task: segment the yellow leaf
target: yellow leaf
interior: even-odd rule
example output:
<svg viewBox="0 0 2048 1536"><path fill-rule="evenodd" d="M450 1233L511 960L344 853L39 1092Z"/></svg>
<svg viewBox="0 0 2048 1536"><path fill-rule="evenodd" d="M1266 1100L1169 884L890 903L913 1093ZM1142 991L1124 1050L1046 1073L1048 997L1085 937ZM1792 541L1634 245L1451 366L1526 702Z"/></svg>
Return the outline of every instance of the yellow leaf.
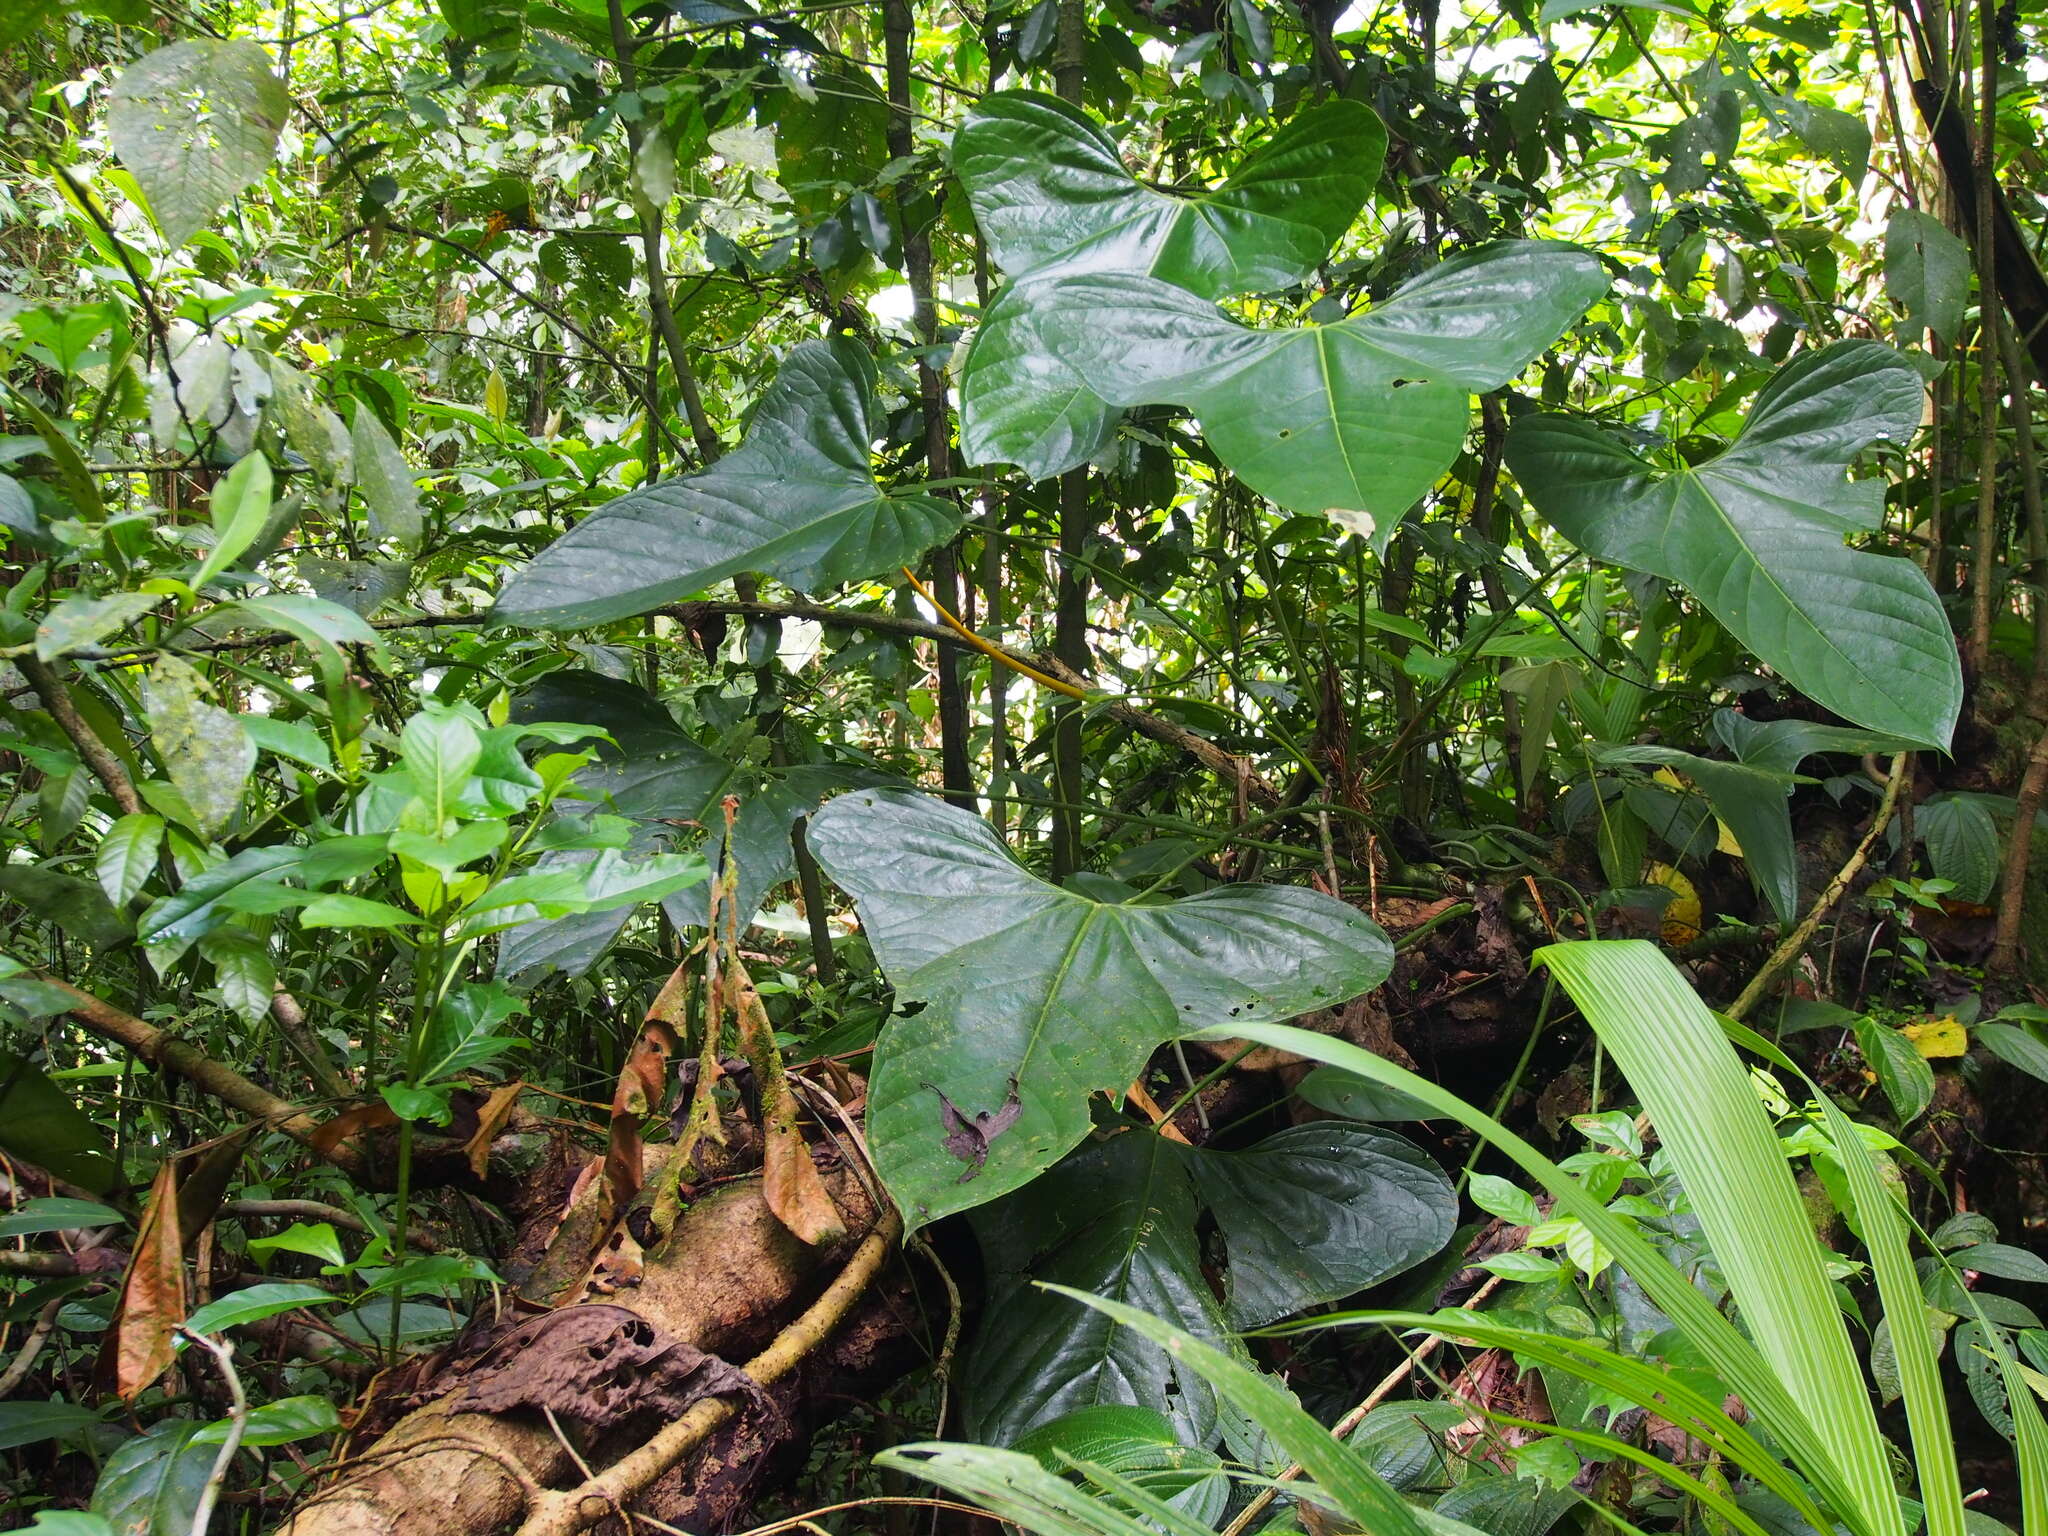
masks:
<svg viewBox="0 0 2048 1536"><path fill-rule="evenodd" d="M1718 831L1716 848L1718 852L1737 857L1743 857L1743 850L1731 829L1717 817L1716 822Z"/></svg>
<svg viewBox="0 0 2048 1536"><path fill-rule="evenodd" d="M1901 1032L1924 1059L1960 1057L1966 1054L1968 1046L1966 1029L1952 1014L1904 1026Z"/></svg>
<svg viewBox="0 0 2048 1536"><path fill-rule="evenodd" d="M501 373L494 367L487 378L484 393L485 411L493 422L503 424L507 416L509 403L507 385Z"/></svg>
<svg viewBox="0 0 2048 1536"><path fill-rule="evenodd" d="M1676 791L1684 792L1686 786L1676 772L1666 765L1657 769L1652 776L1653 781L1664 785Z"/></svg>
<svg viewBox="0 0 2048 1536"><path fill-rule="evenodd" d="M1673 867L1660 863L1652 863L1647 872L1648 881L1668 887L1674 894L1663 912L1661 935L1666 944L1681 946L1692 942L1700 936L1703 919L1703 909L1696 889L1687 877Z"/></svg>

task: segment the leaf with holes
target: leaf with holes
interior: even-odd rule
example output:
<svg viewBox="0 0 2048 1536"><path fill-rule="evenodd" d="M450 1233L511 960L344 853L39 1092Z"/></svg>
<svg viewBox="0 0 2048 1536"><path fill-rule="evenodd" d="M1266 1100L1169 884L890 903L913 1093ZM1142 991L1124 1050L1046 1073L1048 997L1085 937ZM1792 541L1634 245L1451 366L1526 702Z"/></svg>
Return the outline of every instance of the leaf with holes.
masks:
<svg viewBox="0 0 2048 1536"><path fill-rule="evenodd" d="M1295 511L1325 514L1383 551L1401 517L1455 460L1468 429L1470 392L1497 389L1549 345L1607 289L1606 273L1593 257L1575 246L1548 241L1508 241L1451 258L1404 285L1382 305L1332 323L1266 330L1240 325L1206 299L1153 277L1117 275L1027 278L993 308L969 354L962 380L964 450L972 463L1012 462L1039 479L1073 466L1072 444L1045 431L1041 373L1051 357L1112 406L1179 405L1199 418L1211 449L1252 489Z"/></svg>
<svg viewBox="0 0 2048 1536"><path fill-rule="evenodd" d="M1391 968L1392 948L1384 933L1355 909L1312 891L1274 886L1226 886L1160 905L1122 904L1049 885L1021 868L983 820L913 793L859 791L834 799L810 820L807 842L823 866L857 901L864 930L903 1010L881 1037L870 1094L869 1133L880 1171L913 1227L983 1204L1034 1178L1088 1134L1090 1095L1123 1092L1157 1045L1219 1023L1287 1017L1343 1002L1381 983Z"/></svg>
<svg viewBox="0 0 2048 1536"><path fill-rule="evenodd" d="M1947 747L1961 702L1961 670L1949 622L1923 571L1910 560L1849 547L1844 536L1873 532L1881 519L1883 486L1844 478L1851 461L1879 439L1904 444L1919 426L1924 390L1919 376L1897 352L1874 342L1848 340L1807 356L1781 370L1759 397L1740 436L1715 459L1666 471L1597 426L1572 418L1542 414L1517 421L1508 439L1507 461L1539 511L1588 554L1685 585L1742 643L1809 697L1858 724L1935 747Z"/></svg>

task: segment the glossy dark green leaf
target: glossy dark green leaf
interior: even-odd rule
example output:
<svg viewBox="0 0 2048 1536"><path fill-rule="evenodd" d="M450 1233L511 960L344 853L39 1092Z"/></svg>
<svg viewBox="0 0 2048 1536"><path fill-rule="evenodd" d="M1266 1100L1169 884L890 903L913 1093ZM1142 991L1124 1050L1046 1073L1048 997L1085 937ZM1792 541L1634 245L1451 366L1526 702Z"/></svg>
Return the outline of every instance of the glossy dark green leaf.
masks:
<svg viewBox="0 0 2048 1536"><path fill-rule="evenodd" d="M1918 427L1924 394L1919 375L1894 351L1874 342L1849 340L1813 353L1781 370L1759 398L1740 436L1718 458L1670 471L1654 465L1599 427L1571 418L1543 414L1518 421L1509 437L1507 460L1538 510L1575 543L1596 557L1680 582L1753 652L1815 701L1859 724L1927 745L1947 747L1961 701L1960 667L1949 623L1922 570L1910 560L1847 547L1844 536L1874 531L1882 515L1883 485L1844 479L1848 465L1874 441L1906 442Z"/></svg>
<svg viewBox="0 0 2048 1536"><path fill-rule="evenodd" d="M1070 371L1112 406L1180 405L1195 413L1213 450L1248 486L1293 511L1326 514L1383 550L1399 520L1458 456L1469 420L1469 394L1505 384L1577 319L1608 285L1601 265L1580 248L1556 242L1513 240L1452 258L1403 286L1385 304L1332 323L1273 330L1244 327L1198 296L1153 278L1109 275L1033 278L1019 284L991 312L969 355L963 378L963 446L972 462L1010 461L1039 479L1072 467L1074 442L1061 426L1059 391L1047 387L1047 369Z"/></svg>
<svg viewBox="0 0 2048 1536"><path fill-rule="evenodd" d="M1744 764L1790 774L1798 771L1808 757L1822 753L1852 754L1891 753L1912 748L1913 742L1883 733L1791 718L1759 722L1732 709L1720 709L1713 716L1714 735Z"/></svg>
<svg viewBox="0 0 2048 1536"><path fill-rule="evenodd" d="M1902 1033L1867 1017L1858 1017L1852 1025L1860 1050L1902 1127L1909 1125L1926 1109L1936 1088L1931 1065Z"/></svg>
<svg viewBox="0 0 2048 1536"><path fill-rule="evenodd" d="M1225 1311L1233 1329L1257 1328L1310 1306L1347 1296L1436 1253L1452 1237L1458 1204L1437 1164L1413 1144L1390 1132L1326 1121L1288 1128L1241 1152L1185 1151L1183 1156L1230 1255Z"/></svg>
<svg viewBox="0 0 2048 1536"><path fill-rule="evenodd" d="M1310 273L1353 222L1376 182L1386 147L1385 129L1368 107L1341 99L1301 113L1252 150L1219 188L1194 197L1173 195L1147 187L1126 169L1117 144L1094 118L1054 97L1020 90L986 97L954 137L952 157L997 264L1010 275L1116 273L1150 276L1209 298L1290 285ZM1058 352L1034 357L1035 385L1008 393L1013 439L1028 431L1031 445L1016 462L1029 469L1050 462L1066 468L1092 457L1108 442L1119 413L1093 390L1083 368ZM1018 292L1014 284L996 297L984 324L999 329Z"/></svg>
<svg viewBox="0 0 2048 1536"><path fill-rule="evenodd" d="M985 96L953 136L952 160L997 265L1013 277L1046 271L1148 275L1209 298L1288 286L1310 273L1349 228L1377 181L1387 142L1380 120L1363 104L1339 98L1297 114L1249 153L1219 188L1190 198L1156 191L1127 170L1118 145L1094 118L1056 98L1024 90Z"/></svg>
<svg viewBox="0 0 2048 1536"><path fill-rule="evenodd" d="M120 1536L189 1536L194 1515L217 1454L217 1447L197 1439L203 1426L193 1419L165 1418L118 1447L106 1462L92 1496L92 1510L106 1518Z"/></svg>
<svg viewBox="0 0 2048 1536"><path fill-rule="evenodd" d="M966 1362L961 1384L965 1429L975 1439L1005 1444L1074 1409L1102 1403L1139 1404L1165 1412L1184 1442L1207 1445L1216 1428L1214 1398L1198 1374L1178 1371L1162 1350L1103 1314L1084 1315L1035 1284L1047 1280L1123 1300L1210 1339L1227 1334L1223 1309L1202 1270L1197 1195L1174 1145L1156 1134L1133 1131L1078 1151L1027 1188L975 1213L974 1224L991 1277L990 1299Z"/></svg>
<svg viewBox="0 0 2048 1536"><path fill-rule="evenodd" d="M102 1421L100 1415L92 1409L59 1400L0 1401L0 1452L54 1438L77 1435Z"/></svg>
<svg viewBox="0 0 2048 1536"><path fill-rule="evenodd" d="M1212 1339L1347 1296L1438 1251L1453 1233L1458 1205L1448 1180L1421 1150L1390 1132L1325 1121L1281 1131L1243 1152L1197 1149L1148 1132L1127 1132L1081 1148L1033 1184L972 1215L994 1290L961 1380L967 1423L975 1437L1007 1444L1079 1407L1132 1403L1167 1414L1187 1443L1205 1444L1215 1428L1209 1391L1198 1376L1178 1371L1158 1347L1104 1316L1080 1317L1039 1284L1064 1284L1126 1301ZM1196 1219L1203 1210L1213 1219L1227 1260L1227 1298L1220 1303L1204 1272Z"/></svg>
<svg viewBox="0 0 2048 1536"><path fill-rule="evenodd" d="M0 1050L0 1147L94 1193L105 1194L119 1183L119 1171L108 1143L93 1120L77 1107L69 1095L36 1067L12 1051Z"/></svg>
<svg viewBox="0 0 2048 1536"><path fill-rule="evenodd" d="M593 625L645 612L743 571L759 571L800 589L815 590L870 576L909 562L957 529L961 514L954 504L931 497L889 495L876 482L869 452L875 434L872 365L859 343L842 338L803 343L791 351L759 404L743 446L700 472L636 490L608 503L546 549L508 585L493 612L498 620L526 627L562 629Z"/></svg>
<svg viewBox="0 0 2048 1536"><path fill-rule="evenodd" d="M1941 794L1929 798L1914 810L1914 829L1925 844L1934 876L1955 883L1954 897L1963 902L1982 903L1989 899L2002 867L2005 846L1988 807L1977 797Z"/></svg>
<svg viewBox="0 0 2048 1536"><path fill-rule="evenodd" d="M1285 1018L1352 998L1385 980L1393 954L1385 933L1353 908L1309 890L1271 886L1224 886L1163 905L1116 905L1047 884L1021 868L983 820L916 794L862 790L833 800L810 820L807 840L822 865L857 901L865 933L896 992L897 1006L924 1005L890 1022L880 1042L870 1092L869 1134L879 1169L913 1227L983 1203L1033 1178L1088 1133L1090 1094L1124 1091L1151 1050L1164 1041L1232 1020ZM970 1128L980 1115L1004 1124L983 1139Z"/></svg>

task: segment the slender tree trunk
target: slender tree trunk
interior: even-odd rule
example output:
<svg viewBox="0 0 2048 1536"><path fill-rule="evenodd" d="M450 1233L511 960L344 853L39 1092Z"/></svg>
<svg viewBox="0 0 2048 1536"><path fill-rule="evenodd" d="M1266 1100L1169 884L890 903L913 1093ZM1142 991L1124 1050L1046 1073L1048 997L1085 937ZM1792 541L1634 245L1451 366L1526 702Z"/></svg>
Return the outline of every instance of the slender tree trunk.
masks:
<svg viewBox="0 0 2048 1536"><path fill-rule="evenodd" d="M1059 565L1055 601L1054 653L1062 663L1084 678L1093 671L1088 635L1087 574L1082 563L1093 527L1087 469L1084 465L1062 475L1059 487ZM1053 811L1052 872L1058 879L1080 868L1083 860L1080 810L1085 786L1082 741L1082 705L1065 699L1056 707L1053 738L1054 798L1062 804ZM1061 98L1077 106L1081 103L1085 68L1086 16L1084 0L1059 0L1054 74L1056 89Z"/></svg>
<svg viewBox="0 0 2048 1536"><path fill-rule="evenodd" d="M2008 846L2000 890L1994 941L1986 969L1991 976L2010 977L2018 971L2020 934L2025 907L2035 819L2048 789L2048 729L2044 729L2033 744L2016 800L2013 832Z"/></svg>
<svg viewBox="0 0 2048 1536"><path fill-rule="evenodd" d="M1978 493L1971 585L1971 616L1967 652L1972 666L1981 672L1989 660L1996 594L1999 544L1997 510L1998 385L2000 316L1993 228L1993 200L1988 191L1995 185L1997 59L1996 8L1992 0L1978 0L1980 69L1980 122L1974 151L1976 256L1980 315L1979 339L1977 344L1979 425Z"/></svg>
<svg viewBox="0 0 2048 1536"><path fill-rule="evenodd" d="M913 327L921 348L917 364L920 406L924 422L927 471L934 480L951 476L951 440L946 387L932 359L938 332L929 228L933 211L924 195L913 196L909 178L897 183L896 200L901 223L906 273L913 300ZM977 808L969 755L969 719L960 658L955 648L940 646L935 653L943 785L948 802L970 811ZM915 20L911 0L886 0L884 11L886 87L890 108L888 138L891 156L901 163L914 153L910 65ZM940 602L956 617L962 609L957 551L951 543L931 552L931 587Z"/></svg>

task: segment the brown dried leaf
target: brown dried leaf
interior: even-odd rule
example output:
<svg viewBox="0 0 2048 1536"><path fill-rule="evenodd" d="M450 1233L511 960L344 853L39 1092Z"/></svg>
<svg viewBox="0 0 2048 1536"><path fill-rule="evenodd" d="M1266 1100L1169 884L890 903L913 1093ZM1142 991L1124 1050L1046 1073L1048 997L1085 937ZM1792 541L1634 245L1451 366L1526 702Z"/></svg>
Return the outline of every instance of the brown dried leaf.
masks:
<svg viewBox="0 0 2048 1536"><path fill-rule="evenodd" d="M668 1057L681 1046L676 1033L665 1021L649 1018L622 1070L613 1100L609 1142L603 1170L604 1196L601 1206L601 1229L607 1232L641 1188L643 1173L640 1121L660 1109L666 1094Z"/></svg>
<svg viewBox="0 0 2048 1536"><path fill-rule="evenodd" d="M308 1139L310 1147L324 1157L331 1155L339 1146L365 1131L395 1126L398 1122L397 1114L385 1103L378 1101L358 1105L337 1115L317 1128Z"/></svg>
<svg viewBox="0 0 2048 1536"><path fill-rule="evenodd" d="M249 1144L261 1126L252 1124L217 1140L200 1155L180 1181L178 1207L181 1242L184 1248L190 1249L214 1218Z"/></svg>
<svg viewBox="0 0 2048 1536"><path fill-rule="evenodd" d="M835 1241L845 1235L845 1222L824 1186L797 1122L796 1107L763 1003L748 974L736 956L725 957L726 977L741 1025L742 1049L752 1065L759 1094L764 1139L763 1196L778 1220L803 1241L814 1246Z"/></svg>
<svg viewBox="0 0 2048 1536"><path fill-rule="evenodd" d="M188 1312L178 1206L178 1179L174 1163L168 1159L158 1168L114 1315L94 1371L99 1387L131 1402L166 1370L173 1359L175 1330L184 1322Z"/></svg>
<svg viewBox="0 0 2048 1536"><path fill-rule="evenodd" d="M487 1172L490 1148L509 1120L525 1087L522 1079L493 1090L479 1111L477 1129L463 1146L474 1175L479 1179L484 1178Z"/></svg>

